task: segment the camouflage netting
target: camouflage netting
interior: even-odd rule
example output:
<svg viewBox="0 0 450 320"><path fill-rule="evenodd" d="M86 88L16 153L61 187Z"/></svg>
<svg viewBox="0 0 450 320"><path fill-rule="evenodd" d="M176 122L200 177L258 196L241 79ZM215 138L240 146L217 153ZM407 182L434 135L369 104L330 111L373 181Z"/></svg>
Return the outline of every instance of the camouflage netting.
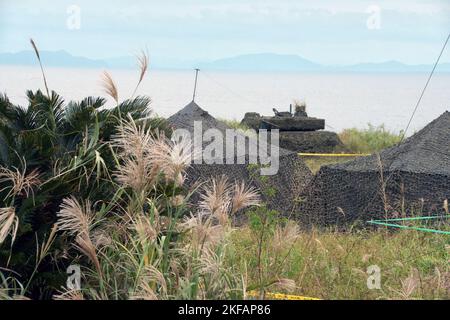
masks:
<svg viewBox="0 0 450 320"><path fill-rule="evenodd" d="M450 112L445 113L399 145L382 151L379 155L375 155L340 164L326 166L322 167L310 184L303 196L301 220L307 223L327 225L352 222L356 220L366 221L372 219L392 218L401 216L442 214L444 201L450 198Z"/></svg>
<svg viewBox="0 0 450 320"><path fill-rule="evenodd" d="M192 164L187 171L187 185L193 185L198 182L206 181L213 177L217 177L224 175L228 177L230 181L243 181L260 189L265 191L268 187L274 190L274 195L269 197L263 197L269 207L287 215L294 211L298 204L297 197L312 178L312 174L301 158L295 153L280 148L280 159L279 170L276 175L263 178L259 177L259 169L254 166L248 164L248 152L243 164ZM230 128L225 123L218 121L204 110L199 107L195 102L192 102L167 120L175 129L187 129L191 134L194 130L194 121L202 121L202 126L203 132L208 129L215 128L223 133ZM239 136L243 137L249 143L248 138L242 135ZM237 156L237 151L235 148L235 159ZM205 147L209 142L204 142ZM225 157L222 162L226 163Z"/></svg>

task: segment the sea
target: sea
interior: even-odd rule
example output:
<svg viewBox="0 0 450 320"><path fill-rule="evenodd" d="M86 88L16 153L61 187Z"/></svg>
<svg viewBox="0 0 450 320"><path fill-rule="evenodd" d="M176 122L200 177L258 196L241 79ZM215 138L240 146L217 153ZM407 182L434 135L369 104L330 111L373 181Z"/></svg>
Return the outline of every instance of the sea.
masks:
<svg viewBox="0 0 450 320"><path fill-rule="evenodd" d="M306 102L308 115L325 119L327 130L338 132L346 128L367 128L369 124L376 126L383 125L388 129L395 132L406 129L429 75L425 73L384 74L372 73L299 73L224 72L201 70L199 74L195 101L214 117L241 120L246 112L257 112L263 115L273 115L273 107L279 111L287 111L294 99ZM156 115L167 117L181 109L193 99L195 72L190 70L155 70L149 69L136 94L150 96L152 100L151 107ZM101 84L102 69L77 69L52 67L45 70L49 88L59 93L66 101L79 100L88 96L106 96ZM450 108L450 73L436 73L431 80L417 109L407 132L409 136ZM6 93L10 100L16 104L27 106L26 90L44 89L41 73L39 67L21 66L0 66L0 92ZM131 96L139 77L139 71L128 69L114 69L108 70L117 85L121 101ZM107 107L114 106L113 100L109 98Z"/></svg>

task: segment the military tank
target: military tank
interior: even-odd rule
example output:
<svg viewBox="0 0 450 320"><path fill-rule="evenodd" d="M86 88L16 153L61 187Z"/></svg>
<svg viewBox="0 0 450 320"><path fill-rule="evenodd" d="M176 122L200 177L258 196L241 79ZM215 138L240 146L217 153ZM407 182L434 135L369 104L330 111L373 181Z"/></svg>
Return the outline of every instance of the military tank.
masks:
<svg viewBox="0 0 450 320"><path fill-rule="evenodd" d="M254 112L249 112L245 114L244 119L240 122L244 125L257 131L264 129L269 130L278 129L280 138L280 147L297 152L330 152L343 145L337 134L329 131L323 131L325 128L325 120L313 117L309 117L306 111L306 106L302 105L296 105L293 113L291 104L289 110L281 112L273 108L274 116L262 116L258 113Z"/></svg>

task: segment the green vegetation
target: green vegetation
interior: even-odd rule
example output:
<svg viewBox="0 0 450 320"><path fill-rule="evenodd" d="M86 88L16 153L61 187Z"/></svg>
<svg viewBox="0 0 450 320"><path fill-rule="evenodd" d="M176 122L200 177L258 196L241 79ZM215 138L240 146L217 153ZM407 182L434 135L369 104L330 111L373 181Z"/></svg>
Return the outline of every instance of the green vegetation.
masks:
<svg viewBox="0 0 450 320"><path fill-rule="evenodd" d="M336 153L348 152L364 154L378 152L386 148L392 147L400 142L403 136L403 132L396 133L386 129L384 125L376 126L369 124L367 129L361 129L355 128L345 129L339 133L339 137L345 146L338 149ZM251 129L234 118L233 120L220 118L219 120L234 129L239 130L245 133L247 131Z"/></svg>
<svg viewBox="0 0 450 320"><path fill-rule="evenodd" d="M227 263L234 266L238 265L242 273L246 275L248 290L255 292L261 298L272 292L323 299L450 299L450 240L448 236L409 230L389 230L385 228L350 228L346 231L335 228L302 230L297 223L279 215L279 213L262 206L248 212L248 224L234 231L232 236ZM373 270L379 270L379 287L369 288L368 283L373 275ZM263 183L262 194L266 194L270 190L270 186ZM448 222L441 222L441 228L448 228ZM444 209L448 216L448 203L444 202ZM325 158L330 162L340 158Z"/></svg>
<svg viewBox="0 0 450 320"><path fill-rule="evenodd" d="M254 131L250 128L244 124L243 124L239 121L235 119L232 120L228 119L219 118L218 120L224 123L231 128L241 132L246 135L250 135L254 134Z"/></svg>
<svg viewBox="0 0 450 320"><path fill-rule="evenodd" d="M386 129L384 125L379 126L377 127L370 124L368 128L363 130L354 128L350 129L346 129L341 132L339 136L345 147L349 152L358 153L372 153L381 151L383 149L396 145L402 140L403 132L397 134Z"/></svg>
<svg viewBox="0 0 450 320"><path fill-rule="evenodd" d="M369 124L368 129L359 129L355 128L343 130L339 135L340 138L344 145L334 152L337 153L342 153L369 154L382 151L383 149L391 147L399 143L403 136L403 131L397 134L386 129L383 125L376 127ZM354 160L356 157L313 157L303 156L304 160L312 172L314 173L318 172L321 166Z"/></svg>
<svg viewBox="0 0 450 320"><path fill-rule="evenodd" d="M67 248L66 237L59 237L55 225L60 205L66 197L73 196L90 201L99 205L106 199L113 197L115 191L109 178L117 168L116 161L110 142L121 122L121 114L140 122L146 127L164 129L164 124L157 119L144 122L140 120L149 115L148 105L151 100L143 97L127 100L110 109L103 109L106 99L89 97L79 102L72 102L65 104L63 99L53 91L49 97L40 91L34 92L27 92L29 104L26 108L12 104L5 95L0 95L0 138L1 142L0 155L0 267L19 274L25 290L33 296L47 297L46 289L59 288L57 284L66 278L65 269L68 263L67 259L56 259L55 254Z"/></svg>
<svg viewBox="0 0 450 320"><path fill-rule="evenodd" d="M15 105L3 94L0 99L0 299L213 299L238 299L244 296L245 286L238 270L223 264L231 228L231 221L236 212L259 204L259 196L255 191L238 182L231 184L223 178L207 182L203 187L197 190L202 197L197 207L189 207L189 200L193 190L184 185L186 167L191 157L189 144L174 143L166 137L169 132L161 119L152 118L147 97L138 97L119 102L117 88L110 75L104 73L104 88L116 104L104 109L106 100L101 98L87 98L79 102L64 103L63 99L45 85L47 94L28 92L29 104L26 108ZM80 288L66 287L68 266L79 265L82 277ZM144 54L139 60L141 68L137 88L147 69L147 58ZM32 41L38 59L38 50Z"/></svg>
<svg viewBox="0 0 450 320"><path fill-rule="evenodd" d="M199 189L200 201L195 207L190 205L191 192L184 184L189 146L171 143L164 135L165 123L159 119L149 118L148 98L138 98L127 100L110 109L102 109L105 99L91 98L67 104L54 92L49 97L39 91L28 93L29 105L26 109L14 105L3 95L0 99L0 136L3 142L0 157L0 191L3 199L0 206L0 299L244 299L251 290L263 298L270 292L281 292L327 299L406 299L417 298L448 299L450 283L448 237L412 231L388 233L385 229L340 231L334 230L317 230L301 231L300 226L260 204L257 192L238 182L231 184L224 178L208 181ZM80 265L82 277L80 290L65 288L69 265ZM366 268L376 264L381 270L381 289L368 290ZM234 215L247 209L248 223L238 229L233 225ZM261 182L266 188L260 191L267 197L272 196L272 188L263 176Z"/></svg>
<svg viewBox="0 0 450 320"><path fill-rule="evenodd" d="M250 129L250 128L243 124L238 120L234 119L230 120L230 119L219 118L218 120L224 123L230 127L236 130L240 130L245 131Z"/></svg>
<svg viewBox="0 0 450 320"><path fill-rule="evenodd" d="M299 225L265 206L260 200L260 193L267 198L273 197L275 192L267 177L259 177L263 189L259 192L238 181L230 182L224 177L208 180L193 190L185 184L187 167L191 158L191 146L183 142L172 142L166 136L171 133L162 119L152 118L147 97L134 97L119 103L117 88L107 72L104 76L106 90L116 103L106 108L106 99L89 97L79 102L66 103L59 95L49 90L45 81L46 93L27 91L28 104L26 108L15 105L4 95L0 95L0 299L245 299L252 290L262 298L269 292L284 292L326 299L406 299L417 298L448 299L450 290L449 237L412 231L389 232L385 229L351 230L301 230ZM368 133L353 135L361 138L355 145L371 140L370 148L379 148L381 136L394 137L377 128ZM368 290L366 268L375 265L381 269L381 289ZM81 288L66 287L67 268L74 265L81 266ZM248 214L248 223L238 228L233 223L237 214ZM147 59L144 54L139 60L141 68L136 90L147 69ZM192 206L191 196L196 191L199 200ZM38 57L37 47L32 43Z"/></svg>
<svg viewBox="0 0 450 320"><path fill-rule="evenodd" d="M326 231L313 230L306 232L299 232L298 227L291 223L274 224L262 247L262 254L260 254L260 244L252 226L242 228L233 233L233 246L229 249L232 253L229 263L238 264L246 271L249 288L258 288L262 278L266 284L274 283L266 289L273 292L281 292L324 299L450 299L450 272L449 268L450 250L448 237L423 233L415 231L404 231L388 233L382 229L375 231L364 230L347 232L330 230ZM368 268L374 264L380 268L381 288L371 290L367 288ZM291 279L280 281L276 279Z"/></svg>
<svg viewBox="0 0 450 320"><path fill-rule="evenodd" d="M201 197L198 210L187 207L190 195L184 188L185 169L190 157L191 146L173 143L143 119L135 120L128 114L127 119L118 120L114 133L108 141L96 139L93 145L90 140L81 139L77 149L85 145L95 146L92 162L87 161L85 153L65 153L70 165L79 157L83 165L66 167L64 158L56 157L53 166L57 174L47 169L48 176L36 174L37 169L24 164L17 172L2 165L1 190L6 196L1 212L0 226L1 272L0 297L6 298L107 299L211 299L237 299L243 297L244 287L240 273L232 267L226 267L222 262L231 229L231 217L240 210L258 204L258 193L242 184L229 184L225 178L211 181L199 190ZM80 265L83 276L82 289L64 288L67 266ZM58 188L57 194L50 193L45 186L56 180ZM7 110L14 107L9 103Z"/></svg>

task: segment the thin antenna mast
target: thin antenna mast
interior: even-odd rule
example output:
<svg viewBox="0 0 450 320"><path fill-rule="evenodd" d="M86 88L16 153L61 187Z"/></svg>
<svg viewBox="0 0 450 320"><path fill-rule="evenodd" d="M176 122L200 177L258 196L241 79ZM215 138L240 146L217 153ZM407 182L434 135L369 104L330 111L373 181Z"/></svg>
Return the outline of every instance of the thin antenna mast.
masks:
<svg viewBox="0 0 450 320"><path fill-rule="evenodd" d="M193 96L193 101L195 101L196 92L197 86L198 74L200 70L201 69L196 68L195 71L196 71L195 82Z"/></svg>

